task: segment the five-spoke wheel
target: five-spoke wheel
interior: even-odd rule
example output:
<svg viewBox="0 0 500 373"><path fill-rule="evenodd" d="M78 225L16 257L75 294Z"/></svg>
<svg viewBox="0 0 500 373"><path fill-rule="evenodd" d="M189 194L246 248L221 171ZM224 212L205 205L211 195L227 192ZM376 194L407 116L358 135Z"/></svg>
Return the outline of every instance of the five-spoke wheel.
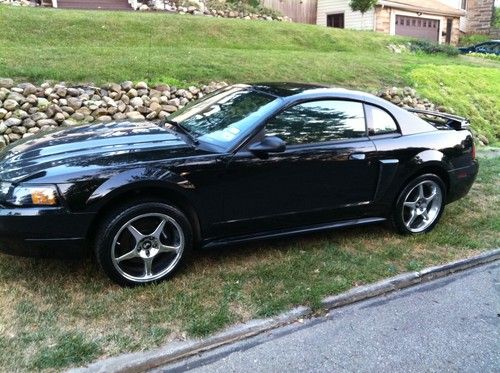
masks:
<svg viewBox="0 0 500 373"><path fill-rule="evenodd" d="M445 194L444 184L438 176L431 174L427 174L419 177L409 183L401 193L396 204L396 208L393 217L393 221L398 229L403 233L411 233L415 234L429 231L434 227L442 213L444 208Z"/></svg>
<svg viewBox="0 0 500 373"><path fill-rule="evenodd" d="M121 284L130 285L153 282L163 279L170 275L178 266L192 246L191 228L188 220L183 213L171 206L157 202L147 202L125 206L110 214L108 219L103 223L96 245L96 252L99 263L112 279Z"/></svg>

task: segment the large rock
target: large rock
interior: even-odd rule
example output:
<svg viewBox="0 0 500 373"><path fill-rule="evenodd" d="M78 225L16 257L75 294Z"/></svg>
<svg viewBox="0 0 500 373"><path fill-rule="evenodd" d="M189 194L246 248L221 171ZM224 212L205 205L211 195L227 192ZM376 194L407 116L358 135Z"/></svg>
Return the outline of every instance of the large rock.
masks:
<svg viewBox="0 0 500 373"><path fill-rule="evenodd" d="M38 112L36 113L31 115L31 120L32 118L35 122L42 119L46 119L48 118L46 114L43 112Z"/></svg>
<svg viewBox="0 0 500 373"><path fill-rule="evenodd" d="M7 110L3 108L0 108L0 119L3 119L7 113Z"/></svg>
<svg viewBox="0 0 500 373"><path fill-rule="evenodd" d="M27 131L27 129L25 127L21 126L13 126L12 128L11 126L12 132L13 133L21 135L24 135Z"/></svg>
<svg viewBox="0 0 500 373"><path fill-rule="evenodd" d="M135 87L137 90L142 89L147 89L148 87L147 83L143 81L138 82L135 86Z"/></svg>
<svg viewBox="0 0 500 373"><path fill-rule="evenodd" d="M0 78L0 87L9 88L13 87L14 83L13 79L7 78Z"/></svg>
<svg viewBox="0 0 500 373"><path fill-rule="evenodd" d="M109 87L110 91L118 93L120 93L122 89L121 85L114 83L112 84L110 84Z"/></svg>
<svg viewBox="0 0 500 373"><path fill-rule="evenodd" d="M37 107L41 110L46 110L48 107L50 103L46 98L41 97L37 99Z"/></svg>
<svg viewBox="0 0 500 373"><path fill-rule="evenodd" d="M81 99L74 97L69 97L68 99L67 97L67 102L68 106L75 110L81 108L83 103Z"/></svg>
<svg viewBox="0 0 500 373"><path fill-rule="evenodd" d="M121 83L121 86L123 90L128 91L133 88L133 82L131 81L125 81Z"/></svg>
<svg viewBox="0 0 500 373"><path fill-rule="evenodd" d="M23 94L24 96L28 96L31 94L35 94L37 91L37 87L34 85L30 83L25 83L21 85L19 85L22 89L23 87Z"/></svg>
<svg viewBox="0 0 500 373"><path fill-rule="evenodd" d="M164 105L162 108L162 110L168 112L168 113L172 113L178 110L179 109L175 106L171 105Z"/></svg>
<svg viewBox="0 0 500 373"><path fill-rule="evenodd" d="M133 108L137 108L141 106L143 106L143 102L142 98L138 97L134 97L134 98L130 100L130 104Z"/></svg>
<svg viewBox="0 0 500 373"><path fill-rule="evenodd" d="M8 127L19 126L22 122L22 120L18 118L12 117L3 122Z"/></svg>
<svg viewBox="0 0 500 373"><path fill-rule="evenodd" d="M131 120L143 120L145 119L143 115L137 111L133 111L126 113L126 117Z"/></svg>
<svg viewBox="0 0 500 373"><path fill-rule="evenodd" d="M3 104L4 109L8 110L9 111L14 111L19 105L15 100L7 99Z"/></svg>
<svg viewBox="0 0 500 373"><path fill-rule="evenodd" d="M57 122L55 120L51 119L44 119L37 121L37 126L43 129L46 126L56 126L57 124Z"/></svg>
<svg viewBox="0 0 500 373"><path fill-rule="evenodd" d="M13 100L21 104L22 102L23 104L26 100L26 99L23 95L23 94L17 92L11 91L7 97L7 99Z"/></svg>
<svg viewBox="0 0 500 373"><path fill-rule="evenodd" d="M64 86L59 86L56 91L55 93L60 97L66 97L67 93L67 88Z"/></svg>

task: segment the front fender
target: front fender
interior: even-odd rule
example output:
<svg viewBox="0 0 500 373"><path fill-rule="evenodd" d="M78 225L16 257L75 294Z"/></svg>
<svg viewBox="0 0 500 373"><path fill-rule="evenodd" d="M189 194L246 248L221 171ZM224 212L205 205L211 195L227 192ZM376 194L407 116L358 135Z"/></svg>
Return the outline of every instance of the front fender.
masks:
<svg viewBox="0 0 500 373"><path fill-rule="evenodd" d="M169 189L182 194L186 194L190 190L194 189L194 185L190 181L178 174L168 169L161 169L155 168L141 167L124 171L113 176L98 187L89 197L86 202L87 206L91 208L98 208L119 195L141 188L156 188Z"/></svg>

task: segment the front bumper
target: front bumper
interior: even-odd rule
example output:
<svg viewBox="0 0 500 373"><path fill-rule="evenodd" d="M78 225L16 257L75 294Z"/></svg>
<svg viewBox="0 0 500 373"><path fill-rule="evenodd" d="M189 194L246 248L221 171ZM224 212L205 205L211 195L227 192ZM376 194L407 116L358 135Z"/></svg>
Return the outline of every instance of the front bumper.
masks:
<svg viewBox="0 0 500 373"><path fill-rule="evenodd" d="M72 213L63 208L46 207L42 208L13 208L0 206L0 251L11 255L26 256L59 257L68 257L81 256L85 251L85 242L94 214L84 213Z"/></svg>
<svg viewBox="0 0 500 373"><path fill-rule="evenodd" d="M447 197L447 203L450 203L459 199L463 197L468 193L474 182L476 178L479 168L478 160L474 160L472 164L468 166L449 171L448 173L449 177L449 189Z"/></svg>

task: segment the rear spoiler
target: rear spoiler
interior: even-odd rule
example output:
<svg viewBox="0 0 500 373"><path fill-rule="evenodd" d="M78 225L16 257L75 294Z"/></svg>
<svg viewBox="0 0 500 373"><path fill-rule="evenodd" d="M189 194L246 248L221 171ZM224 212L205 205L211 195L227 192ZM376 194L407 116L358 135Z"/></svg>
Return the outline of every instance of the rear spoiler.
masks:
<svg viewBox="0 0 500 373"><path fill-rule="evenodd" d="M407 111L418 114L421 114L425 116L423 119L438 127L443 126L450 127L456 130L468 129L470 127L470 123L468 119L463 117L447 113L425 110L409 108L408 107Z"/></svg>

